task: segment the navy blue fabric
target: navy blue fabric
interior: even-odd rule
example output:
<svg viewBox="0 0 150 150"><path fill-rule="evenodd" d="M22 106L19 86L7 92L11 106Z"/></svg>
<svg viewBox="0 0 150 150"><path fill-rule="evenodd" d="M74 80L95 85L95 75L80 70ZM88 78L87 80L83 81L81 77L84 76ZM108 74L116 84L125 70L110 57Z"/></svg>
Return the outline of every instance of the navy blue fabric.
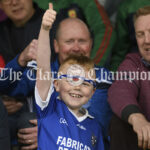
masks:
<svg viewBox="0 0 150 150"><path fill-rule="evenodd" d="M7 112L0 98L0 149L3 150L10 150L10 138L8 124Z"/></svg>

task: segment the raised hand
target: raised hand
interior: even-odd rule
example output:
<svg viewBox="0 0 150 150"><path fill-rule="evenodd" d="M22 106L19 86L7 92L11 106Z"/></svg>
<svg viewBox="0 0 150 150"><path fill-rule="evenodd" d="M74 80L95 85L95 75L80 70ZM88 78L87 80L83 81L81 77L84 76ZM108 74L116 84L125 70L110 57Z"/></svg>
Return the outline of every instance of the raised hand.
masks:
<svg viewBox="0 0 150 150"><path fill-rule="evenodd" d="M46 11L43 17L42 24L43 29L48 30L50 30L55 20L56 16L56 12L57 11L53 10L53 4L51 3L49 3L49 9L47 10Z"/></svg>
<svg viewBox="0 0 150 150"><path fill-rule="evenodd" d="M30 43L21 53L18 59L18 62L20 66L25 67L26 67L27 63L32 60L36 60L37 54L38 40L37 39L33 39Z"/></svg>
<svg viewBox="0 0 150 150"><path fill-rule="evenodd" d="M53 6L52 3L49 3L49 8L45 13L43 17L43 19L39 36L38 40L38 44L37 61L37 68L36 85L37 88L40 96L42 100L46 100L47 94L49 90L50 84L50 79L44 80L42 80L40 76L41 76L41 72L39 71L42 71L42 78L43 78L45 73L51 71L50 61L51 57L51 51L50 40L49 31L51 28L55 20L56 16L56 11L53 10Z"/></svg>

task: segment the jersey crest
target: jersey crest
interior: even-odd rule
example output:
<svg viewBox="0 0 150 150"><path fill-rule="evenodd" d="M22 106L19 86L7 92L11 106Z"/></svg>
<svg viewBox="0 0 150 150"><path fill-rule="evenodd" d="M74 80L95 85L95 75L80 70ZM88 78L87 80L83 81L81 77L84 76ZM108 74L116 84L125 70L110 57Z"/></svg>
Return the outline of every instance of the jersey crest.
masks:
<svg viewBox="0 0 150 150"><path fill-rule="evenodd" d="M95 135L93 134L91 138L92 146L94 147L96 145L97 141L97 139Z"/></svg>

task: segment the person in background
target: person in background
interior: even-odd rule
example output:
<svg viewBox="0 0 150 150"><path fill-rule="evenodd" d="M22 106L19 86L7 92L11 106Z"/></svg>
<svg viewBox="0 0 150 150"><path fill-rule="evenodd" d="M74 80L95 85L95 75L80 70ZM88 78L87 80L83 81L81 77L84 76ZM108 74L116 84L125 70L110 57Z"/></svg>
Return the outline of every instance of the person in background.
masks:
<svg viewBox="0 0 150 150"><path fill-rule="evenodd" d="M115 25L117 12L118 7L122 1L125 1L123 0L113 0L115 1L109 0L99 0L100 3L102 3L109 18L112 23L112 25L116 26Z"/></svg>
<svg viewBox="0 0 150 150"><path fill-rule="evenodd" d="M7 18L3 11L0 9L0 22L6 19Z"/></svg>
<svg viewBox="0 0 150 150"><path fill-rule="evenodd" d="M110 150L135 150L150 149L150 100L149 102L150 96L149 92L150 86L149 74L150 68L150 11L150 6L144 6L146 7L139 8L135 14L133 22L134 22L135 34L137 42L139 52L130 54L128 54L123 62L119 67L118 72L124 73L119 75L120 79L116 80L112 85L109 90L108 95L108 100L112 109L115 114L112 119L110 128L111 142Z"/></svg>
<svg viewBox="0 0 150 150"><path fill-rule="evenodd" d="M95 64L99 66L104 66L102 67L108 68L110 64L110 59L112 51L113 48L116 41L116 35L114 30L108 17L104 8L99 2L98 0L88 0L84 1L78 0L63 0L59 1L53 0L43 0L45 1L37 0L33 0L38 3L41 8L46 9L48 8L47 4L50 2L52 2L56 11L59 12L60 9L69 7L72 4L76 4L81 7L85 15L86 20L94 34L94 38L93 49L91 53L90 58L93 59ZM73 9L68 13L71 14L73 16L75 16L74 10Z"/></svg>
<svg viewBox="0 0 150 150"><path fill-rule="evenodd" d="M10 142L10 137L8 123L8 119L7 112L2 102L1 97L0 99L0 148L6 150L10 150L11 147ZM4 69L5 64L4 60L2 56L0 56L0 73L3 67Z"/></svg>
<svg viewBox="0 0 150 150"><path fill-rule="evenodd" d="M117 14L115 28L116 33L117 37L116 41L118 41L120 42L116 42L116 43L112 51L112 57L110 63L110 70L115 71L116 71L118 67L128 53L137 52L138 52L137 42L136 42L134 26L133 19L133 15L138 9L147 5L150 5L150 1L148 0L125 0L121 2L117 10Z"/></svg>
<svg viewBox="0 0 150 150"><path fill-rule="evenodd" d="M37 5L38 4L33 3L32 0L0 0L0 7L7 17L7 19L1 22L0 23L0 53L3 57L6 64L17 55L24 50L28 51L32 49L32 55L36 51L37 40L39 32L43 14L44 14L44 10L40 9ZM5 105L9 115L9 119L12 121L9 124L11 128L12 128L11 133L15 133L13 135L11 134L12 139L12 144L14 147L17 143L16 138L17 140L16 125L17 125L16 121L19 115L21 110L24 109L24 101L21 97L19 101L18 102L18 98L14 97L8 97L8 95L4 95L3 100L4 105ZM22 140L22 138L27 140L23 140L24 144L28 144L31 146L26 146L25 150L26 149L33 149L38 146L35 144L37 140L37 135L34 133L37 133L37 127L32 127L34 128L28 128L20 130L19 131L19 139ZM36 120L33 120L32 124L36 125ZM5 93L1 93L2 95ZM24 147L21 148L24 149Z"/></svg>

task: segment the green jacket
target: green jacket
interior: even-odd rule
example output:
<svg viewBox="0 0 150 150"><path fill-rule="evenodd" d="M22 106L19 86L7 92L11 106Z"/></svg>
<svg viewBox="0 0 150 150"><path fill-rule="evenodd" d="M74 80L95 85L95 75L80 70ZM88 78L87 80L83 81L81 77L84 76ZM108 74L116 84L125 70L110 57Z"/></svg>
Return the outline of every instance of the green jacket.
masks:
<svg viewBox="0 0 150 150"><path fill-rule="evenodd" d="M114 46L116 37L110 22L105 12L103 7L99 4L98 0L45 0L43 1L39 0L35 0L33 1L37 2L40 7L46 9L48 8L48 3L51 2L53 3L54 7L55 10L57 11L62 8L67 7L72 3L77 3L83 10L86 17L87 21L90 26L91 29L94 33L94 45L93 49L91 53L91 58L94 59L95 64L102 66L106 65L111 54L112 47Z"/></svg>
<svg viewBox="0 0 150 150"><path fill-rule="evenodd" d="M150 0L124 0L120 5L118 9L116 21L116 30L117 40L115 48L113 49L113 53L111 63L111 70L117 70L117 68L121 62L122 62L128 52L129 53L131 51L132 45L131 45L133 41L130 40L129 36L131 36L130 33L129 28L126 22L127 22L127 19L131 13L133 13L141 7L145 6L146 5L150 5Z"/></svg>

